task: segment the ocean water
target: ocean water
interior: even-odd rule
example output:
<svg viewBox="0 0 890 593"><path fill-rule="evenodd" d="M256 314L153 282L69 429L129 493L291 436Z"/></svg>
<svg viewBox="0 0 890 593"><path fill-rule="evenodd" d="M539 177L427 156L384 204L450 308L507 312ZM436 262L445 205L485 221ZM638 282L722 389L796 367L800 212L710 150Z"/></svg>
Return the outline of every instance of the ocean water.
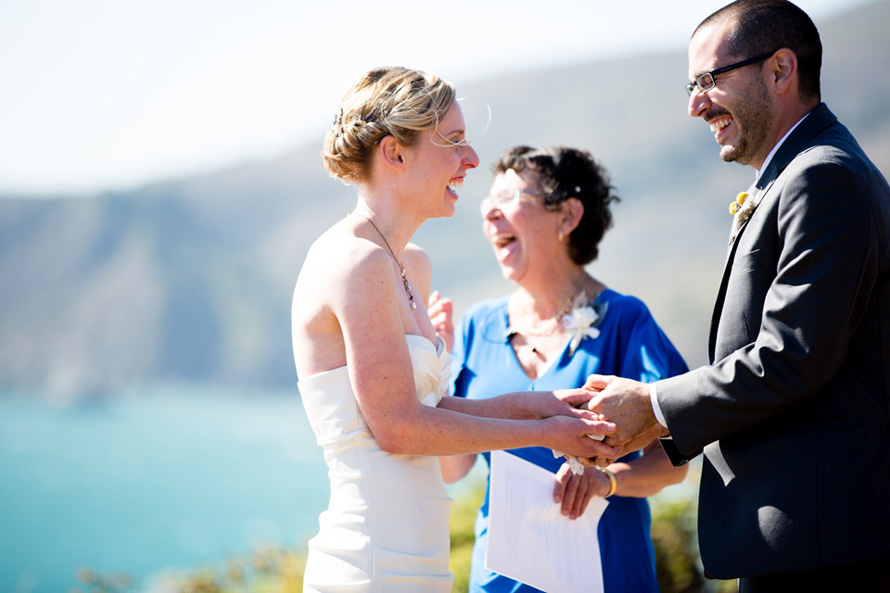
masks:
<svg viewBox="0 0 890 593"><path fill-rule="evenodd" d="M0 393L0 592L56 593L77 586L76 572L84 566L106 574L125 573L135 578L138 591L166 572L195 569L224 562L230 555L243 557L266 544L300 548L317 530L317 515L326 506L329 490L322 454L316 445L295 389L292 393L219 393L208 390L167 389L158 391L125 393L99 402L63 407L51 405L42 397Z"/></svg>

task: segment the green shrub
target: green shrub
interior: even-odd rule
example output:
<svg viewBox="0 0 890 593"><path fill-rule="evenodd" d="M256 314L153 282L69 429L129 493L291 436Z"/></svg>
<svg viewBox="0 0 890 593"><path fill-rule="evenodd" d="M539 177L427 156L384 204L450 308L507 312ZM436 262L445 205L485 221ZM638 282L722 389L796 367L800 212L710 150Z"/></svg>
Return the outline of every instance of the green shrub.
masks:
<svg viewBox="0 0 890 593"><path fill-rule="evenodd" d="M651 533L656 555L656 575L662 592L683 593L692 593L702 591L703 579L698 566L699 562L695 524L695 502L688 499L682 499L674 501L652 505L653 512Z"/></svg>
<svg viewBox="0 0 890 593"><path fill-rule="evenodd" d="M455 498L451 508L450 521L451 549L449 565L454 578L452 593L466 593L469 585L469 576L472 552L475 539L474 527L477 511L483 500L485 491L485 483L475 485L465 493Z"/></svg>

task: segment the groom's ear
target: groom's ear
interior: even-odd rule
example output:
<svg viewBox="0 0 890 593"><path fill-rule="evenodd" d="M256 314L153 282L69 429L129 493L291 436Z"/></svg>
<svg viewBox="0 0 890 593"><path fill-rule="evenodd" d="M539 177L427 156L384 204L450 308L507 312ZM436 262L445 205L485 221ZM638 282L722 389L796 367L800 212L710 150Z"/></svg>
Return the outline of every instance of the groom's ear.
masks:
<svg viewBox="0 0 890 593"><path fill-rule="evenodd" d="M767 82L771 90L777 94L783 94L792 88L792 82L799 81L798 72L798 63L796 55L791 51L787 49L781 49L776 52L772 58L767 61Z"/></svg>

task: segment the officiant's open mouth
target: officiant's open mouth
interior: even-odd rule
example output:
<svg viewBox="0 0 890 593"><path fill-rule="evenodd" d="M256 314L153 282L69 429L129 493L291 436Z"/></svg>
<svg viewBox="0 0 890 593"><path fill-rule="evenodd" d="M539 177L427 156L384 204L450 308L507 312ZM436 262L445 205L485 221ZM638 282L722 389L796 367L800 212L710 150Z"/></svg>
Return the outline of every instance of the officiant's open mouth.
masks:
<svg viewBox="0 0 890 593"><path fill-rule="evenodd" d="M491 236L490 240L496 251L497 252L502 252L510 246L516 243L517 239L514 235L506 233L499 233Z"/></svg>

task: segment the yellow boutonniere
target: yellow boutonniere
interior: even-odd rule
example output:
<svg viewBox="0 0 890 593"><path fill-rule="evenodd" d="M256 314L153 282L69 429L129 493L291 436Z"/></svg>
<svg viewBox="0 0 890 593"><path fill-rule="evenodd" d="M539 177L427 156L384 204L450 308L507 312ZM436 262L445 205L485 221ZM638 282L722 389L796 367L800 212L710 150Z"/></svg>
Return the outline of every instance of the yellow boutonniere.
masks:
<svg viewBox="0 0 890 593"><path fill-rule="evenodd" d="M748 197L748 192L740 192L735 200L729 206L729 210L730 214L734 216L741 208L745 202Z"/></svg>

